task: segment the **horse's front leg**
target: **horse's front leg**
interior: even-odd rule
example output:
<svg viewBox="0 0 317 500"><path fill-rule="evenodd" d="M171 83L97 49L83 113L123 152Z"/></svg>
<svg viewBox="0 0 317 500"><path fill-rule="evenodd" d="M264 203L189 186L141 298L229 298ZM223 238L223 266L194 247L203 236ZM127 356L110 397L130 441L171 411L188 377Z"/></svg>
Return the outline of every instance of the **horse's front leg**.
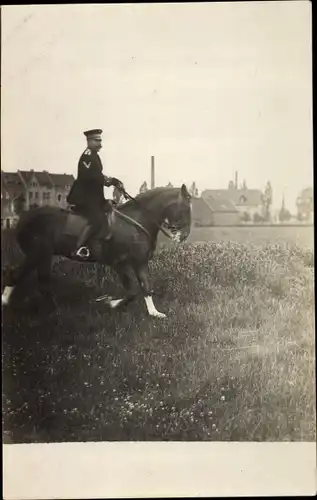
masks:
<svg viewBox="0 0 317 500"><path fill-rule="evenodd" d="M125 290L125 297L121 298L115 299L106 295L97 298L96 301L106 301L109 306L113 309L126 305L130 302L135 298L137 294L135 289L134 284L135 275L132 267L126 264L120 264L116 266L115 265L115 269Z"/></svg>
<svg viewBox="0 0 317 500"><path fill-rule="evenodd" d="M139 282L144 298L147 308L149 315L154 317L165 318L166 316L165 314L158 311L153 303L151 287L150 286L149 271L147 263L139 266L135 267L135 272Z"/></svg>

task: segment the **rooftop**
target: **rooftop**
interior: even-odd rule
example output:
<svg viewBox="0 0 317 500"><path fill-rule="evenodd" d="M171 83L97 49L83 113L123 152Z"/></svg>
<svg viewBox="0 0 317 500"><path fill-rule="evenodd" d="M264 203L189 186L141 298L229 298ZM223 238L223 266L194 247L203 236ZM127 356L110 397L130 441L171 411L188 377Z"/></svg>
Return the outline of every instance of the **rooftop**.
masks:
<svg viewBox="0 0 317 500"><path fill-rule="evenodd" d="M262 192L257 189L247 189L249 188L241 189L236 189L220 189L216 190L210 189L205 190L202 192L202 196L205 200L211 197L223 204L227 202L234 205L239 206L245 206L249 207L252 206L256 207L262 203Z"/></svg>
<svg viewBox="0 0 317 500"><path fill-rule="evenodd" d="M20 170L17 172L7 172L1 171L1 181L5 190L9 187L23 187L23 180L26 185L29 185L33 177L33 175L41 186L50 188L54 187L61 187L63 188L72 184L74 180L74 176L70 174L60 174L50 173L46 171L24 171Z"/></svg>

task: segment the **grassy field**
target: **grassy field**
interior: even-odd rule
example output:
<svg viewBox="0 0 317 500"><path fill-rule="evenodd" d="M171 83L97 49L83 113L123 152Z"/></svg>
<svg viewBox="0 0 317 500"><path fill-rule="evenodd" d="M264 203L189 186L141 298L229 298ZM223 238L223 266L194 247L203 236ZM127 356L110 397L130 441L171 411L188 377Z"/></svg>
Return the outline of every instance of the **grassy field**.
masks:
<svg viewBox="0 0 317 500"><path fill-rule="evenodd" d="M188 242L221 242L234 241L240 243L252 243L256 245L260 245L272 242L276 242L290 244L295 244L305 248L313 249L314 237L314 231L313 226L278 226L247 226L225 227L193 227ZM166 242L164 235L160 240Z"/></svg>
<svg viewBox="0 0 317 500"><path fill-rule="evenodd" d="M12 442L127 440L210 440L259 441L315 440L315 363L313 265L312 250L270 235L265 242L254 237L252 243L239 241L234 228L226 228L229 236L225 242L190 243L182 247L161 247L151 265L156 307L169 315L165 320L149 319L141 299L121 311L109 311L103 303L93 301L101 292L120 297L121 288L109 269L104 269L99 279L96 266L79 264L60 259L54 265L54 288L58 308L52 308L37 296L33 278L17 293L14 304L3 314L3 378L4 382L3 411L5 440ZM18 260L19 255L6 234L3 238L3 267ZM19 301L22 296L27 296L28 302Z"/></svg>

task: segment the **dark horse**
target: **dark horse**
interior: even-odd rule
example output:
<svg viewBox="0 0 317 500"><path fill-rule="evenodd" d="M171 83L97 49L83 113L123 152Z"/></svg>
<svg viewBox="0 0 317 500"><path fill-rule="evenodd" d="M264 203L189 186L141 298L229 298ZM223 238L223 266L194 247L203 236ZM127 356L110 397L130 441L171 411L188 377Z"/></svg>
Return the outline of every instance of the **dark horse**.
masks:
<svg viewBox="0 0 317 500"><path fill-rule="evenodd" d="M50 282L53 255L58 255L82 262L95 262L108 265L116 270L126 291L126 297L115 300L105 296L98 299L105 299L110 307L115 308L133 299L136 295L133 284L133 279L136 275L145 300L148 312L151 316L166 317L154 307L150 285L148 264L154 253L157 243L158 233L163 226L167 229L169 237L178 242L186 240L189 236L191 223L191 198L184 183L181 188L156 188L141 194L111 212L111 237L107 240L95 238L90 243L91 256L87 259L72 258L71 253L75 247L79 235L88 222L83 216L73 213L69 210L56 207L40 207L24 212L21 216L16 228L16 237L19 245L25 256L24 262L12 273L2 295L2 304L7 305L14 289L30 272L37 270L39 284L48 290Z"/></svg>

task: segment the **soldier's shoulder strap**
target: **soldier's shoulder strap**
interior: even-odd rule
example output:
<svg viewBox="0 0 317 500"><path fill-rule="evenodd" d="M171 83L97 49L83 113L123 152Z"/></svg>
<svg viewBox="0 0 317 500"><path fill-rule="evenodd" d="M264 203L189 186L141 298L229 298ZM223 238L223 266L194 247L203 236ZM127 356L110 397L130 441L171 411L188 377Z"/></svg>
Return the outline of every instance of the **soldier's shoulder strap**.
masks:
<svg viewBox="0 0 317 500"><path fill-rule="evenodd" d="M82 154L79 161L79 164L85 166L83 167L89 168L92 162L92 156L91 151L88 147Z"/></svg>

